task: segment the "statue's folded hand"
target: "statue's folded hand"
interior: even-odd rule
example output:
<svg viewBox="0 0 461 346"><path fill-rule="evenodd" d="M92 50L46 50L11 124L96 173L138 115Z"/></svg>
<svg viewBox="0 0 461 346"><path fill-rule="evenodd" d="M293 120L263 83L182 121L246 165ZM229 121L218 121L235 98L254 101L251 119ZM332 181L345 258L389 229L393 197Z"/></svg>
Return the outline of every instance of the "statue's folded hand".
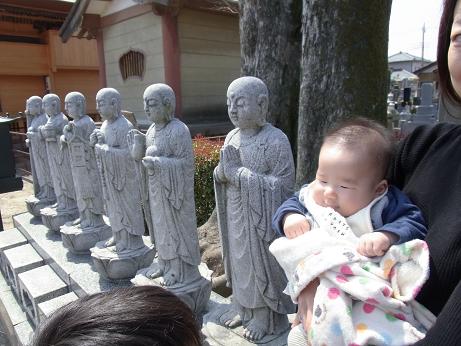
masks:
<svg viewBox="0 0 461 346"><path fill-rule="evenodd" d="M154 173L159 162L159 158L157 157L147 156L142 159L142 161L143 165L147 168L148 172L150 175L154 174Z"/></svg>

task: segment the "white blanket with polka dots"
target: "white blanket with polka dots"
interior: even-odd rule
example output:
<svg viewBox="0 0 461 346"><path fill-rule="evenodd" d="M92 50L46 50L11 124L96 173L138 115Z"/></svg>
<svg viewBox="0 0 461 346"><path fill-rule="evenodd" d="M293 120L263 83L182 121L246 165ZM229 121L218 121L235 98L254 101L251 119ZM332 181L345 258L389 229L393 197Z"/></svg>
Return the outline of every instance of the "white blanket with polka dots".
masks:
<svg viewBox="0 0 461 346"><path fill-rule="evenodd" d="M300 292L315 278L319 278L320 284L315 295L311 328L307 336L310 345L409 345L423 338L427 330L435 321L435 316L414 300L422 285L427 279L429 272L429 254L426 243L420 240L415 240L402 244L392 246L384 256L371 259L357 253L356 246L342 236L339 240L332 231L319 228L314 229L294 239L280 238L271 243L270 250L286 273L289 282L284 292L289 294L295 303Z"/></svg>

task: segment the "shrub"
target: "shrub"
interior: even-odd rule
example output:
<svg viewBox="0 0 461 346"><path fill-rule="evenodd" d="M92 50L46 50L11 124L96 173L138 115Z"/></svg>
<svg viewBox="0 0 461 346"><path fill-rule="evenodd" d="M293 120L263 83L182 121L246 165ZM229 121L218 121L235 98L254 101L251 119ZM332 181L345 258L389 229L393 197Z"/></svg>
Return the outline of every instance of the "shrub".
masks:
<svg viewBox="0 0 461 346"><path fill-rule="evenodd" d="M219 162L219 153L223 143L223 139L216 138L212 139L197 135L193 140L193 146L195 158L195 174L194 181L197 224L199 226L205 223L211 214L215 206L215 201L213 181L213 171Z"/></svg>

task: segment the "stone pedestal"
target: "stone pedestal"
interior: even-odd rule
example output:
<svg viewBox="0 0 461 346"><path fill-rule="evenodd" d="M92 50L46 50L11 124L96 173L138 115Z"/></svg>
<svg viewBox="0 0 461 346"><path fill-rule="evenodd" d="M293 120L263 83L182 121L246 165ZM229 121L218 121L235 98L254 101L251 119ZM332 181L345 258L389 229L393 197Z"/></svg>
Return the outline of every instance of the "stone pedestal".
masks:
<svg viewBox="0 0 461 346"><path fill-rule="evenodd" d="M19 230L15 229L11 229L11 230L0 232L0 269L2 273L6 275L6 260L4 256L4 251L5 251L11 248L16 247L23 245L27 243L26 239Z"/></svg>
<svg viewBox="0 0 461 346"><path fill-rule="evenodd" d="M26 313L36 326L39 324L39 313L38 304L64 294L68 293L68 287L51 268L50 266L46 265L25 272L18 275L18 280L22 303Z"/></svg>
<svg viewBox="0 0 461 346"><path fill-rule="evenodd" d="M258 345L273 346L282 346L287 344L289 329L280 334L274 335L267 335L260 340L252 342L244 338L243 333L243 327L241 326L234 328L226 328L219 323L219 318L227 312L230 305L219 304L221 305L216 306L204 316L203 321L202 332L205 336L209 346L228 345L235 345L248 346L256 344Z"/></svg>
<svg viewBox="0 0 461 346"><path fill-rule="evenodd" d="M57 210L57 208L47 207L40 210L40 214L42 219L42 223L49 229L53 231L59 232L61 226L65 225L66 223L74 220L78 218L79 214L77 208L70 211L62 212Z"/></svg>
<svg viewBox="0 0 461 346"><path fill-rule="evenodd" d="M25 244L5 251L4 253L6 265L6 277L11 286L19 298L20 296L20 291L19 287L18 278L19 274L38 267L42 266L44 262L42 258L33 247L29 244Z"/></svg>
<svg viewBox="0 0 461 346"><path fill-rule="evenodd" d="M205 263L201 263L199 270L202 277L195 281L190 283L179 283L172 286L164 287L179 297L184 302L189 306L196 316L197 320L201 322L202 320L202 315L206 307L210 297L211 289L211 270L209 270ZM149 273L155 272L158 268L157 259L150 267L139 270L131 281L135 286L150 285L163 287L161 284L162 279L161 277L153 279L149 278Z"/></svg>
<svg viewBox="0 0 461 346"><path fill-rule="evenodd" d="M61 226L60 231L62 236L63 246L67 248L71 252L75 254L90 254L90 248L94 247L97 242L105 240L112 236L112 232L111 227L105 224L100 227L94 228L88 228L82 229L80 225L72 225L69 223Z"/></svg>
<svg viewBox="0 0 461 346"><path fill-rule="evenodd" d="M150 265L154 259L156 251L148 236L143 238L145 246L139 249L128 251L123 251L118 254L115 250L115 246L107 248L104 245L105 241L98 242L94 247L90 249L94 265L96 269L103 278L110 280L124 280L133 278L136 274L137 271Z"/></svg>
<svg viewBox="0 0 461 346"><path fill-rule="evenodd" d="M40 217L41 215L40 213L41 209L45 208L49 206L50 206L56 202L56 200L47 200L43 199L41 200L34 196L35 195L30 195L32 196L27 197L25 201L27 208L28 212L32 214L33 216Z"/></svg>

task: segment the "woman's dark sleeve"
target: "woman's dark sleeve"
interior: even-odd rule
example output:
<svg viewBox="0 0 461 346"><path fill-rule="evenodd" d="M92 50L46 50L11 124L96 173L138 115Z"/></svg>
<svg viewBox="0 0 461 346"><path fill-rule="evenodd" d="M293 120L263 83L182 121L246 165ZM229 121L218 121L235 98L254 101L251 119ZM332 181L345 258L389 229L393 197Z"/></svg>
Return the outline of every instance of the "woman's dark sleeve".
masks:
<svg viewBox="0 0 461 346"><path fill-rule="evenodd" d="M449 299L440 313L437 317L436 323L434 325L426 334L425 338L414 344L417 346L432 346L436 345L453 346L457 346L461 345L461 280L459 282Z"/></svg>

